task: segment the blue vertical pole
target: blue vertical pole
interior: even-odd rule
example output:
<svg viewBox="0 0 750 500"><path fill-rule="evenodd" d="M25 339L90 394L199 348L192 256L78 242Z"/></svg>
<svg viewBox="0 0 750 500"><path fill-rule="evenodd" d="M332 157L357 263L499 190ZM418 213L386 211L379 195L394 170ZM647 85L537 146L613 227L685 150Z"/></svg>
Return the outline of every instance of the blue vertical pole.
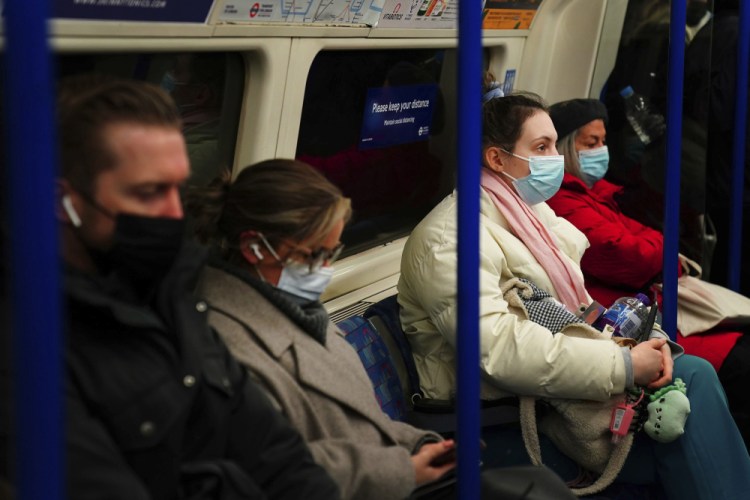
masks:
<svg viewBox="0 0 750 500"><path fill-rule="evenodd" d="M458 233L457 348L458 388L457 392L458 414L458 480L459 498L467 500L478 499L480 494L479 480L480 440L479 388L479 202L481 151L481 84L482 80L481 15L482 4L480 0L459 0L458 47L458 174L457 182L458 195Z"/></svg>
<svg viewBox="0 0 750 500"><path fill-rule="evenodd" d="M57 226L54 217L54 163L55 153L51 57L48 46L47 28L50 6L48 0L5 1L5 73L6 137L9 163L7 188L11 244L10 248L12 341L14 381L15 481L18 500L54 500L62 498L62 428L63 424L61 370L60 298Z"/></svg>
<svg viewBox="0 0 750 500"><path fill-rule="evenodd" d="M667 131L666 158L667 168L665 186L665 196L663 270L663 328L674 341L677 325L677 258L679 250L680 179L684 65L686 15L686 2L682 0L671 0L671 6L667 106Z"/></svg>
<svg viewBox="0 0 750 500"><path fill-rule="evenodd" d="M744 178L748 95L748 64L750 57L750 6L746 0L740 3L740 20L737 51L736 96L734 123L732 185L731 198L728 277L728 285L733 290L738 291L740 287L742 237L743 233Z"/></svg>

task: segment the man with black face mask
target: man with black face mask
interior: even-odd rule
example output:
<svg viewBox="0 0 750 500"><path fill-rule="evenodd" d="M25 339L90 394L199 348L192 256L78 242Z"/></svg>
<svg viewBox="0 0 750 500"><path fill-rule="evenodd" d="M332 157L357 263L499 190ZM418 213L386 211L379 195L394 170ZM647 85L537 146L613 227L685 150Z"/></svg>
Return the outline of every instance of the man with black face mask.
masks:
<svg viewBox="0 0 750 500"><path fill-rule="evenodd" d="M138 82L81 77L62 83L58 106L62 174L58 184L67 305L66 394L66 448L68 497L78 499L257 499L338 498L337 486L314 461L301 439L231 358L205 320L206 304L192 297L195 276L203 260L203 250L182 241L183 213L179 191L190 173L178 112L170 98L158 87Z"/></svg>

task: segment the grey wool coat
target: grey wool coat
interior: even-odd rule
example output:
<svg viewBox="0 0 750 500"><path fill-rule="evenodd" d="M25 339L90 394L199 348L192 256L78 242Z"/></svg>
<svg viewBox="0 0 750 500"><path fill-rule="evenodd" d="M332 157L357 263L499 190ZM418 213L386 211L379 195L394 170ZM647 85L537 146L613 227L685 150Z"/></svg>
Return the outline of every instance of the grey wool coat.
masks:
<svg viewBox="0 0 750 500"><path fill-rule="evenodd" d="M397 499L407 497L415 487L415 477L410 456L423 442L441 440L440 436L390 419L380 408L367 374L356 353L336 327L329 322L325 346L305 332L242 278L215 267L206 267L198 287L198 292L209 304L209 320L235 356L263 386L307 442L316 461L323 466L338 484L345 499Z"/></svg>

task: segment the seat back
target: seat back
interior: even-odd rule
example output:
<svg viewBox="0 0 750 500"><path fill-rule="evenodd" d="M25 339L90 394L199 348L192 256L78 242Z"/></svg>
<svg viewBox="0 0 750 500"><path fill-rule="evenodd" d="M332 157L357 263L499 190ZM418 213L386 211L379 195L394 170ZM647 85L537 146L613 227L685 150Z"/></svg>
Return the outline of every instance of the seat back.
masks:
<svg viewBox="0 0 750 500"><path fill-rule="evenodd" d="M429 429L448 436L455 432L457 424L454 400L436 400L425 398L420 388L418 373L409 342L401 326L399 315L400 306L395 295L373 304L363 314L377 329L389 351L401 380L403 394L406 395L407 412L403 420L419 428ZM512 397L494 401L483 401L480 416L482 426L488 426L519 422L518 398Z"/></svg>
<svg viewBox="0 0 750 500"><path fill-rule="evenodd" d="M375 395L382 410L394 420L404 420L407 410L407 403L402 390L401 380L394 364L394 359L379 332L369 321L361 316L354 316L336 324L345 334L345 338L357 352L373 386Z"/></svg>
<svg viewBox="0 0 750 500"><path fill-rule="evenodd" d="M399 316L399 307L396 294L371 305L363 314L377 329L389 351L401 380L403 393L406 397L408 407L413 407L414 401L422 397L417 369L408 340L402 329Z"/></svg>

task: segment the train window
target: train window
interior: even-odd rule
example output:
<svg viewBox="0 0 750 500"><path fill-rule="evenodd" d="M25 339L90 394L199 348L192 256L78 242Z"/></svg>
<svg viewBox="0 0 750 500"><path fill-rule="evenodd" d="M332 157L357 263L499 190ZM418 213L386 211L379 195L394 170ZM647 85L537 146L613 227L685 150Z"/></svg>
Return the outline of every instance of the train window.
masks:
<svg viewBox="0 0 750 500"><path fill-rule="evenodd" d="M352 200L354 215L342 238L350 254L407 234L450 188L446 176L452 178L451 163L440 157L431 146L440 138L445 124L445 103L440 84L445 51L431 49L400 50L324 51L316 55L307 80L296 153L297 158L318 168Z"/></svg>
<svg viewBox="0 0 750 500"><path fill-rule="evenodd" d="M196 185L208 184L223 168L232 168L245 75L242 57L235 53L196 52L191 53L62 55L58 61L61 76L91 72L149 81L160 85L171 94L179 108L183 118L183 129L191 164L192 173L189 183Z"/></svg>
<svg viewBox="0 0 750 500"><path fill-rule="evenodd" d="M628 5L615 66L605 88L604 99L611 115L607 128L611 162L607 178L626 187L621 202L625 213L660 230L663 225L666 162L666 145L665 122L668 87L667 79L670 20L670 1L631 0ZM711 76L711 5L704 1L689 1L686 31L681 172L680 250L706 267L711 257L705 232L706 194L706 166L709 120L709 92ZM628 86L645 98L651 112L640 138L628 121L621 91Z"/></svg>

